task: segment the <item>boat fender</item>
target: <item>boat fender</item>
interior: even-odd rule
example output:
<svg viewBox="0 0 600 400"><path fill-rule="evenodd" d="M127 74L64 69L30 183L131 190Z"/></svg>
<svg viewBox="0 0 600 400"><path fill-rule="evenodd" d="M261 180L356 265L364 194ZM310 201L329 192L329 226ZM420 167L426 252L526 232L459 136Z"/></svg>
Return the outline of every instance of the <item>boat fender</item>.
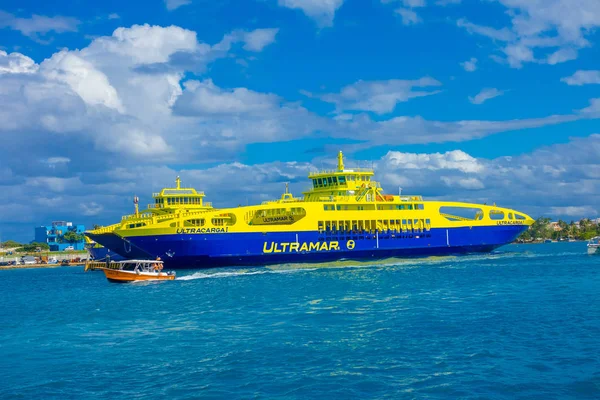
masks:
<svg viewBox="0 0 600 400"><path fill-rule="evenodd" d="M140 271L136 269L136 274L139 275L140 273Z"/></svg>

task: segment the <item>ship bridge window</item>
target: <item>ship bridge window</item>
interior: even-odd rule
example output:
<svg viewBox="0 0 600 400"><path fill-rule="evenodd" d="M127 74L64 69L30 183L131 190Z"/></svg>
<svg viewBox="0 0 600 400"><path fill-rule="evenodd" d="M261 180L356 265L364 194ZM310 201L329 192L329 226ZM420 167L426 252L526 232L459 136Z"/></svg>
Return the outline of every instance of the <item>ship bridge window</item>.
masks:
<svg viewBox="0 0 600 400"><path fill-rule="evenodd" d="M516 214L515 212L515 219L518 220L525 220L526 218L526 217L520 214Z"/></svg>
<svg viewBox="0 0 600 400"><path fill-rule="evenodd" d="M193 227L200 227L205 225L205 219L190 219L184 221L184 227L192 226Z"/></svg>
<svg viewBox="0 0 600 400"><path fill-rule="evenodd" d="M415 205L416 209L420 210L424 210L424 205L422 204L417 204Z"/></svg>
<svg viewBox="0 0 600 400"><path fill-rule="evenodd" d="M483 213L482 209L478 208L467 207L453 206L442 206L439 210L441 216L447 220L456 222L465 221L473 221L478 220L483 218Z"/></svg>
<svg viewBox="0 0 600 400"><path fill-rule="evenodd" d="M236 222L236 216L232 213L225 213L227 214L222 214L217 217L213 218L212 217L211 223L212 221L213 226L231 226L235 224Z"/></svg>
<svg viewBox="0 0 600 400"><path fill-rule="evenodd" d="M346 183L346 177L344 176L339 176L338 180L340 185L345 185Z"/></svg>
<svg viewBox="0 0 600 400"><path fill-rule="evenodd" d="M489 215L490 219L493 220L502 220L505 218L505 214L503 211L499 210L490 210Z"/></svg>
<svg viewBox="0 0 600 400"><path fill-rule="evenodd" d="M510 220L513 220L513 215L514 214L510 213L509 212L508 217Z"/></svg>
<svg viewBox="0 0 600 400"><path fill-rule="evenodd" d="M337 177L332 177L332 182L335 186L336 185L338 184Z"/></svg>

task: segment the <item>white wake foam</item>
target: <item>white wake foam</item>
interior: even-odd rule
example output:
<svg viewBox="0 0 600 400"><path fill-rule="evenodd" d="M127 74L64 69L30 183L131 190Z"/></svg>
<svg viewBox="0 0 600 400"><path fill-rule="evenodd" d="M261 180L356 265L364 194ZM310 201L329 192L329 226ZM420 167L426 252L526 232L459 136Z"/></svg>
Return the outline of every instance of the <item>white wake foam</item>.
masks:
<svg viewBox="0 0 600 400"><path fill-rule="evenodd" d="M206 279L221 278L232 277L247 276L267 274L274 274L289 273L300 272L309 270L313 270L316 268L299 268L295 269L270 269L264 270L264 269L252 271L238 271L216 272L214 273L198 272L180 277L176 278L176 280L181 280L185 281L187 280Z"/></svg>
<svg viewBox="0 0 600 400"><path fill-rule="evenodd" d="M379 260L367 260L363 261L349 260L342 260L326 263L311 264L291 263L268 267L258 267L252 270L243 269L232 271L210 272L198 272L188 275L177 277L176 280L185 281L189 280L222 278L246 276L269 274L296 273L306 271L311 271L333 269L351 269L395 267L406 268L433 266L444 264L455 265L453 264L473 263L506 259L523 258L553 257L560 256L579 256L583 253L565 252L557 254L550 254L527 252L505 251L488 253L464 255L434 256L423 258L391 258Z"/></svg>

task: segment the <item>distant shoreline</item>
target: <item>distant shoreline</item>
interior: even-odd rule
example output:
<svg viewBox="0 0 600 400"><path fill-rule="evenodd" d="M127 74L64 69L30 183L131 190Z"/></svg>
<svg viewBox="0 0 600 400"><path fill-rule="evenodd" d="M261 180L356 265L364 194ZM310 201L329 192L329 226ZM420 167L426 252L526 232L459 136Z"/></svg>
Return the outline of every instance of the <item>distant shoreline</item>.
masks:
<svg viewBox="0 0 600 400"><path fill-rule="evenodd" d="M536 241L520 242L514 241L509 244L545 244L550 242L540 241ZM553 241L549 243L573 243L586 242L586 240L575 240L575 241L568 242L570 241Z"/></svg>
<svg viewBox="0 0 600 400"><path fill-rule="evenodd" d="M75 263L67 265L63 265L59 263L55 264L28 264L8 265L4 265L0 266L0 270L23 269L48 268L69 267L75 267L84 266L86 263Z"/></svg>

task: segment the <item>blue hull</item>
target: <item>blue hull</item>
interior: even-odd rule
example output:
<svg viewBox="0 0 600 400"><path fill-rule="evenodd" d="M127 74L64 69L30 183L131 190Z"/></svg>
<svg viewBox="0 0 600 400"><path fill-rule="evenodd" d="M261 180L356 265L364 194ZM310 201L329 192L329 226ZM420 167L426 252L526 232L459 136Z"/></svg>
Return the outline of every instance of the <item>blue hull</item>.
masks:
<svg viewBox="0 0 600 400"><path fill-rule="evenodd" d="M401 233L393 232L374 234L364 233L321 233L317 232L188 234L184 233L169 235L133 237L127 238L135 247L153 259L159 256L168 268L205 268L223 266L251 266L290 263L310 263L329 262L343 259L352 260L372 260L396 257L422 257L487 252L513 241L528 226L501 226L441 229L435 229L425 232Z"/></svg>
<svg viewBox="0 0 600 400"><path fill-rule="evenodd" d="M109 249L105 247L88 247L87 249L92 259L96 261L105 261L109 257L113 261L121 261L125 259L124 257Z"/></svg>
<svg viewBox="0 0 600 400"><path fill-rule="evenodd" d="M115 253L123 259L147 259L151 257L150 254L140 249L131 243L125 240L119 236L113 233L99 234L95 234L85 233L89 238L105 247L105 248L110 249L111 253ZM115 260L111 254L111 259Z"/></svg>

